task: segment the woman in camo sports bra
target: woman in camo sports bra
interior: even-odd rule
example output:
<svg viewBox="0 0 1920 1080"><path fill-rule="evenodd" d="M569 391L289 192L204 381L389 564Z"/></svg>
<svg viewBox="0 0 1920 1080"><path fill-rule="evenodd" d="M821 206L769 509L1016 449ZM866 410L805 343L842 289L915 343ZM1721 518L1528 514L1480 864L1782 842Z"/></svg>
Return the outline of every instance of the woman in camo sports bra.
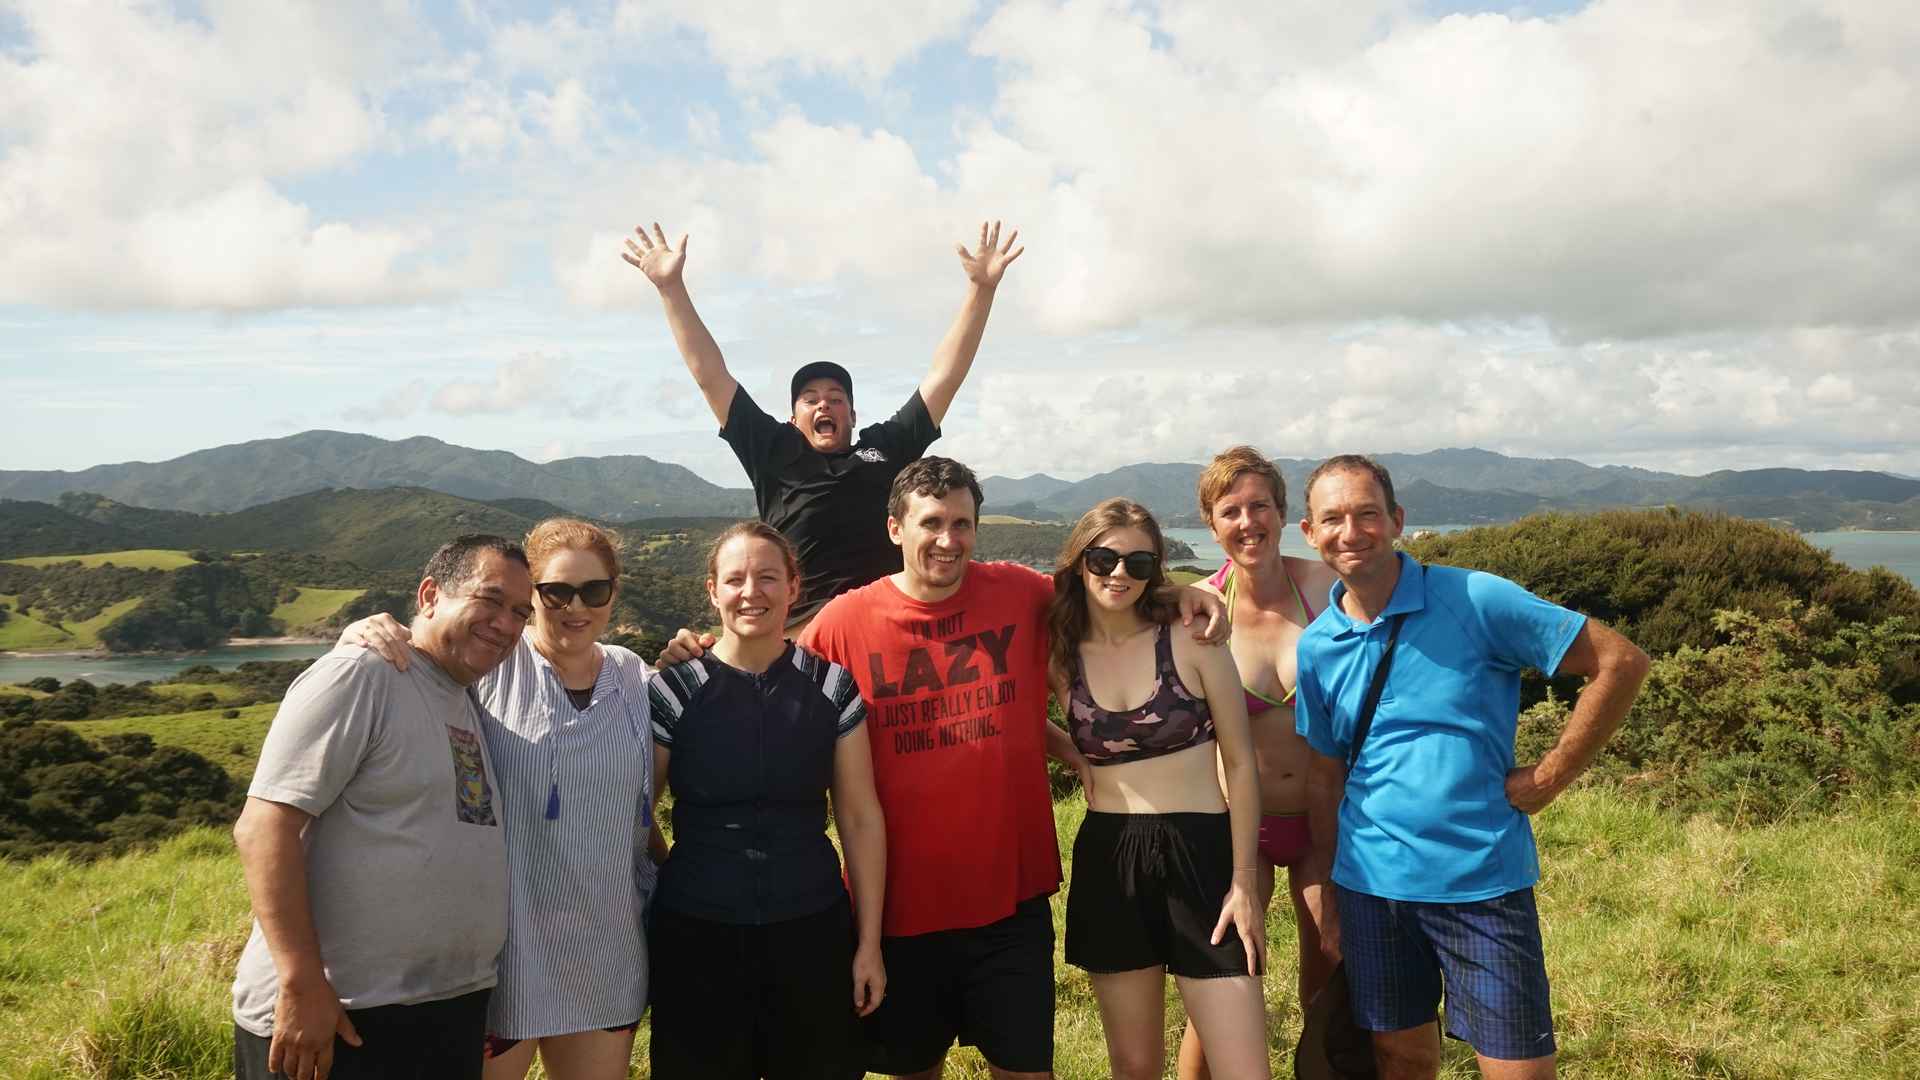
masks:
<svg viewBox="0 0 1920 1080"><path fill-rule="evenodd" d="M1233 629L1230 645L1241 678L1260 780L1260 804L1258 900L1264 910L1273 893L1276 867L1287 867L1298 935L1300 1000L1303 1010L1331 975L1332 966L1321 951L1317 928L1306 907L1294 871L1311 849L1306 806L1306 765L1310 751L1294 727L1295 644L1324 605L1335 577L1320 560L1288 557L1280 554L1280 537L1286 527L1286 484L1274 464L1251 446L1235 446L1217 455L1198 479L1199 510L1228 559L1202 586L1223 597ZM1212 1045L1204 1051L1191 1023L1183 1040L1178 1076L1183 1080L1205 1079Z"/></svg>
<svg viewBox="0 0 1920 1080"><path fill-rule="evenodd" d="M1049 613L1050 677L1076 747L1092 766L1085 817L1075 842L1066 919L1065 959L1088 971L1100 1009L1114 1077L1161 1077L1164 1066L1164 981L1172 973L1189 1016L1205 1035L1216 1075L1239 1078L1268 1076L1261 967L1265 948L1263 919L1256 905L1257 779L1239 679L1231 653L1169 630L1175 609L1162 565L1165 548L1160 530L1144 506L1111 498L1088 512L1070 532L1054 575L1055 597ZM1231 799L1223 797L1216 748Z"/></svg>

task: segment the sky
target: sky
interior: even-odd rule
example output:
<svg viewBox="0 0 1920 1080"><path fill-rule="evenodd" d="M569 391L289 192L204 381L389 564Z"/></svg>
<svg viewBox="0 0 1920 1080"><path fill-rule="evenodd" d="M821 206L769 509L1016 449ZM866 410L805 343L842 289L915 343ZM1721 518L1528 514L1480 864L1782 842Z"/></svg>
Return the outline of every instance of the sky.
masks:
<svg viewBox="0 0 1920 1080"><path fill-rule="evenodd" d="M745 482L676 353L653 288L618 256L623 236L642 222L689 235L687 285L743 387L779 416L790 371L818 358L851 368L862 422L882 420L910 396L966 290L954 245L1000 219L1028 246L999 289L984 346L935 447L986 474L1083 476L1137 461L1197 461L1240 441L1288 458L1463 446L1691 473L1780 465L1920 472L1920 12L1909 0L1632 0L1480 5L1409 0L731 0L568 3L0 0L0 469L76 469L324 428L510 450L534 459L633 452L679 463L729 487Z"/></svg>

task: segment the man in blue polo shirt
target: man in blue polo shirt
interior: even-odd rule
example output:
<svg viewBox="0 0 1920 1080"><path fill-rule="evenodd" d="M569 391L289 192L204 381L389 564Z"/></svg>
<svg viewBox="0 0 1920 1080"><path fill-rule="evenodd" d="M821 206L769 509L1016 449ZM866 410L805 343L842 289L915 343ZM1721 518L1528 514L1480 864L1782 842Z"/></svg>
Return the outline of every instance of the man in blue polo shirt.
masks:
<svg viewBox="0 0 1920 1080"><path fill-rule="evenodd" d="M1545 807L1583 772L1624 717L1649 669L1646 654L1611 629L1489 573L1421 564L1393 548L1405 522L1386 470L1369 458L1347 454L1324 461L1307 480L1304 532L1339 578L1326 609L1299 640L1296 727L1315 752L1307 777L1314 844L1307 895L1328 952L1344 958L1357 1023L1372 1031L1381 1077L1430 1080L1439 1072L1440 1040L1433 1021L1444 981L1448 1033L1474 1045L1484 1077L1515 1080L1553 1077L1555 1046L1542 947L1532 891L1539 869L1528 815ZM1555 746L1535 764L1517 765L1514 750L1521 671L1529 668L1590 678ZM1370 726L1360 732L1362 708L1391 641L1393 647Z"/></svg>

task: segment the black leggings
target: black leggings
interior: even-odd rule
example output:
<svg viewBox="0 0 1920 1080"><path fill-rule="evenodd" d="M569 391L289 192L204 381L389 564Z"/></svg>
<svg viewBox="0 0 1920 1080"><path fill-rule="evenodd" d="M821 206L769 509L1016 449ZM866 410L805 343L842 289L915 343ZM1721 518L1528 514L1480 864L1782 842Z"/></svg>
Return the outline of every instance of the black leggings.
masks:
<svg viewBox="0 0 1920 1080"><path fill-rule="evenodd" d="M841 1080L847 1073L857 1031L851 968L854 937L849 901L844 896L821 913L765 925L726 924L655 909L650 937L652 1004L650 1067L654 1079L747 1080L754 1078Z"/></svg>

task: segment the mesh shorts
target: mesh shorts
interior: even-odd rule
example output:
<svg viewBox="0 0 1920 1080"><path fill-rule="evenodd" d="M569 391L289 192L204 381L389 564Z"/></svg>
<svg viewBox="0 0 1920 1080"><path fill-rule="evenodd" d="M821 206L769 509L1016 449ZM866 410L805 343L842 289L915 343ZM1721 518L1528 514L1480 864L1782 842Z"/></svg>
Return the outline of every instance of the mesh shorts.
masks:
<svg viewBox="0 0 1920 1080"><path fill-rule="evenodd" d="M1490 1059L1527 1060L1555 1053L1549 990L1533 893L1530 888L1475 902L1429 903L1385 899L1336 886L1342 948L1356 1022L1373 1031L1396 1031L1431 1022L1445 990L1447 1033Z"/></svg>

